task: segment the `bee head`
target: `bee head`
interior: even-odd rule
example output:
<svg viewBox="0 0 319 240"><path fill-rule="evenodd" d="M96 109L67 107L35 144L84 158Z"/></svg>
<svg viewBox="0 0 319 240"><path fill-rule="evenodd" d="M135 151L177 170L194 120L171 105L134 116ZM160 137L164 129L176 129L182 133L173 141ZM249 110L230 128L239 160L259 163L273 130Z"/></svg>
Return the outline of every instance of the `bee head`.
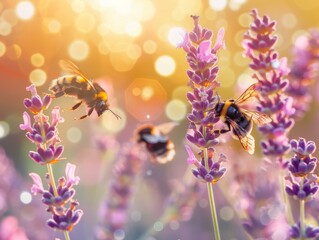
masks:
<svg viewBox="0 0 319 240"><path fill-rule="evenodd" d="M100 101L96 104L95 109L97 113L99 117L100 116L106 111L109 110L117 119L121 119L121 117L110 109L109 107L109 103L106 101Z"/></svg>

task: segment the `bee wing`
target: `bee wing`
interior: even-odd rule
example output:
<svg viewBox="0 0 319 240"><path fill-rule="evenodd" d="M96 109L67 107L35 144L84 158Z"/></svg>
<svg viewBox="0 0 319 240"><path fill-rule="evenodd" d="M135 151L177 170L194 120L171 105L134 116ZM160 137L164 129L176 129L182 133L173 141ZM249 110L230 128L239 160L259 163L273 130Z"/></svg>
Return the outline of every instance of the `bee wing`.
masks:
<svg viewBox="0 0 319 240"><path fill-rule="evenodd" d="M162 135L154 135L150 134L147 134L143 135L143 136L147 142L152 144L160 142L165 142L167 141L167 137Z"/></svg>
<svg viewBox="0 0 319 240"><path fill-rule="evenodd" d="M85 80L89 83L88 84L93 88L91 89L95 89L95 88L92 83L81 71L74 63L68 60L60 60L59 63L60 68L64 71L70 74L80 76Z"/></svg>
<svg viewBox="0 0 319 240"><path fill-rule="evenodd" d="M176 127L178 125L180 125L176 122L166 122L168 123L164 123L156 126L156 127L161 133L165 135L171 132L175 126Z"/></svg>
<svg viewBox="0 0 319 240"><path fill-rule="evenodd" d="M254 153L255 147L255 141L252 135L244 129L239 126L236 122L230 119L228 119L229 122L233 130L233 132L238 138L242 146L248 153L252 155Z"/></svg>
<svg viewBox="0 0 319 240"><path fill-rule="evenodd" d="M247 116L247 117L252 119L254 123L256 123L258 125L263 125L268 123L272 121L272 120L268 115L257 111L253 111L242 108L240 108L240 111Z"/></svg>
<svg viewBox="0 0 319 240"><path fill-rule="evenodd" d="M234 103L238 105L242 104L248 100L253 97L256 97L258 94L257 90L256 92L257 83L254 84L252 84L249 88L248 87L242 95L237 98Z"/></svg>

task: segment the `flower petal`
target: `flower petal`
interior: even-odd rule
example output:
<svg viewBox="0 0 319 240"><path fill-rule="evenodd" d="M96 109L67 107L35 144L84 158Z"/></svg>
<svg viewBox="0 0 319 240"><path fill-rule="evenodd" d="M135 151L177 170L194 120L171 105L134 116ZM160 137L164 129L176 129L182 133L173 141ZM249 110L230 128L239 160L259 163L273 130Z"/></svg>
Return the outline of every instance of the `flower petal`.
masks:
<svg viewBox="0 0 319 240"><path fill-rule="evenodd" d="M42 194L43 194L44 190L43 186L42 181L39 175L35 173L30 173L29 175L32 179L34 183L31 188L31 191L35 196L37 193Z"/></svg>

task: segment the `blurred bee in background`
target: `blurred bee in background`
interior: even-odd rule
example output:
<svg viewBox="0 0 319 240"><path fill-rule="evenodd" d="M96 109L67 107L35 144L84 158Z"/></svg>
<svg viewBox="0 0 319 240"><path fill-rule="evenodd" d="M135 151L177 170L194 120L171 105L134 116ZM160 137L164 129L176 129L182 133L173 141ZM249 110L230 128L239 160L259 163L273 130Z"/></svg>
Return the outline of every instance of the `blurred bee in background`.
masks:
<svg viewBox="0 0 319 240"><path fill-rule="evenodd" d="M149 124L143 125L137 129L136 133L137 143L145 143L146 148L151 155L151 161L157 163L163 164L172 161L175 155L175 148L173 143L167 135L178 124L173 122L169 122L156 126Z"/></svg>
<svg viewBox="0 0 319 240"><path fill-rule="evenodd" d="M108 95L105 91L100 85L89 80L79 69L75 64L70 61L65 60L61 60L59 63L61 69L70 75L60 77L54 80L53 81L49 89L53 93L53 97L57 98L64 95L76 97L80 101L71 108L71 111L77 109L83 102L87 105L89 109L86 115L81 116L80 119L83 119L91 115L94 109L100 117L104 112L108 110L112 112L117 119L120 119L120 116L113 112L109 107L108 99Z"/></svg>
<svg viewBox="0 0 319 240"><path fill-rule="evenodd" d="M259 125L267 124L273 120L266 114L244 108L243 104L253 97L257 97L258 93L256 90L257 82L248 88L237 100L228 100L221 102L217 103L215 110L216 112L216 116L220 117L223 122L228 126L228 129L217 130L217 132L222 133L228 132L232 130L234 138L238 139L243 147L248 153L253 154L255 149L255 141L251 133L253 125L253 122Z"/></svg>

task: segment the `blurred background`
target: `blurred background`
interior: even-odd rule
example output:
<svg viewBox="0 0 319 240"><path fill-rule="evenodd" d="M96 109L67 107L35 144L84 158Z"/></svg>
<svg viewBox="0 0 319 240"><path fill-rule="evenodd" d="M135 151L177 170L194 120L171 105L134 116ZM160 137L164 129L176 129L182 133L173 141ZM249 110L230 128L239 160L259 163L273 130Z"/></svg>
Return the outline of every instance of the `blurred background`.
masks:
<svg viewBox="0 0 319 240"><path fill-rule="evenodd" d="M20 192L29 191L31 184L27 173L34 172L44 175L46 169L35 164L26 154L35 147L25 137L25 133L19 129L24 109L23 99L31 95L24 89L32 83L36 85L39 93L47 93L51 80L62 75L57 62L61 59L68 59L74 62L88 78L99 82L109 94L111 109L123 118L118 121L109 111L99 118L95 114L84 120L73 120L85 114L86 108L82 106L75 111L63 110L64 123L59 126L59 133L65 147L65 162L55 165L56 176L62 176L66 161L77 164L76 174L82 179L77 189L77 197L85 214L80 223L70 235L75 239L91 239L98 216L98 210L101 202L108 190L108 179L111 175L111 167L116 156L116 149L124 143L134 138L133 133L136 127L144 123L159 124L172 121L180 122L170 135L176 147L176 156L174 161L165 165L147 165L143 176L146 180L139 183L139 195L134 201L131 214L131 235L125 239L134 239L152 225L163 210L165 199L170 192L170 180L175 179L182 179L187 169L184 142L187 126L186 115L190 108L185 96L188 90L186 73L187 65L184 51L175 47L180 38L178 33L181 29L192 30L193 22L189 15L200 15L200 24L216 33L221 26L225 28L226 49L220 51L218 65L220 69L218 78L221 83L218 93L224 98L235 98L247 86L252 82L248 59L243 58L242 37L251 22L250 12L252 8L256 8L260 15L269 15L272 20L276 20L278 40L276 48L282 58L286 56L291 64L293 43L301 36L307 34L309 29L317 28L319 23L319 1L307 0L284 0L280 1L246 0L169 0L33 0L2 0L0 6L0 144L8 158L12 160L18 174L26 185L20 188L16 205L23 204ZM193 239L201 232L202 239L211 239L210 217L207 213L209 208L205 193L195 211L195 215L188 223L169 226L163 229L157 228L159 234L154 239ZM314 98L309 112L297 123L290 133L291 138L300 136L313 140L318 144L318 131L314 129L319 120L318 108L319 94L318 84L314 83L312 90ZM221 218L221 225L233 228L225 239L246 239L235 234L242 231L225 199L220 197L218 208L227 212ZM222 148L226 151L238 151L234 160L230 157L229 161L245 161L250 157L241 148L237 141L232 141ZM117 143L113 149L105 153L95 145L96 138L103 136ZM63 109L67 109L74 105L75 99L63 97L54 100L51 106L59 106ZM0 205L1 218L10 214L20 218L19 214ZM253 133L258 140L258 131ZM41 204L38 209L45 211ZM257 156L261 152L257 148Z"/></svg>

